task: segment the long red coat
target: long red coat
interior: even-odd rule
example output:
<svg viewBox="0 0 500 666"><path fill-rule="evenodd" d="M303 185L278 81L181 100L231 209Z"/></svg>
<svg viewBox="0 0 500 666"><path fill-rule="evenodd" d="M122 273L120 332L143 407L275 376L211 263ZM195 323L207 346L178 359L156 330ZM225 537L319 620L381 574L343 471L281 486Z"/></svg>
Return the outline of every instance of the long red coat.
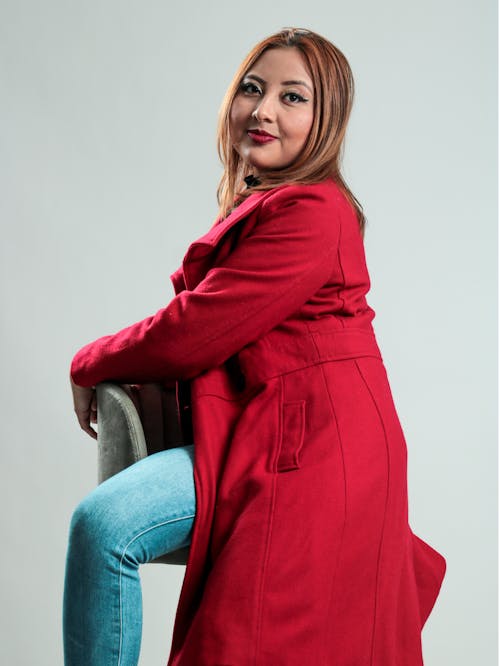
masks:
<svg viewBox="0 0 500 666"><path fill-rule="evenodd" d="M194 473L197 505L190 552L176 616L169 666L422 666L421 630L436 601L447 567L443 556L413 533L408 523L407 490L407 448L372 325L374 314L364 298L370 287L363 244L355 214L334 181L311 185L288 185L253 194L188 248L181 267L171 277L176 295L159 313L110 336L106 336L82 348L72 360L73 381L88 387L104 380L127 382L164 381L167 385L190 386L190 395L180 406L191 410L195 456Z"/></svg>

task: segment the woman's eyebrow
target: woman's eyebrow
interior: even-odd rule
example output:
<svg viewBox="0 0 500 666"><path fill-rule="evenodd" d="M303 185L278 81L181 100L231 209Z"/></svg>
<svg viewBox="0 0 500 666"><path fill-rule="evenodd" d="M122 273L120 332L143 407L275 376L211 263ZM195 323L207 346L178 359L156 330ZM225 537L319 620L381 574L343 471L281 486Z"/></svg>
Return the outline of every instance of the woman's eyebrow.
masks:
<svg viewBox="0 0 500 666"><path fill-rule="evenodd" d="M309 89L311 93L313 92L309 85L305 82L301 80L288 80L286 81L282 81L281 84L284 85L302 85ZM265 80L258 76L253 74L248 74L244 77L247 78L252 78L258 81L262 84L264 84L267 82Z"/></svg>

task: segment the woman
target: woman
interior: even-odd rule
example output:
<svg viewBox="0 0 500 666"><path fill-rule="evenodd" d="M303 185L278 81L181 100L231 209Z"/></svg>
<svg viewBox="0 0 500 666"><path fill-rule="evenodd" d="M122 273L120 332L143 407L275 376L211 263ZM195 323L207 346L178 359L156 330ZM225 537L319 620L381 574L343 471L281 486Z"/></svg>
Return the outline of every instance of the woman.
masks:
<svg viewBox="0 0 500 666"><path fill-rule="evenodd" d="M72 360L71 373L75 410L82 428L95 438L95 384L105 380L135 383L158 381L177 387L181 413L190 415L192 444L154 454L104 482L78 505L71 523L64 598L64 632L66 665L137 664L141 634L141 602L138 565L190 543L190 552L178 606L168 666L421 666L421 630L438 596L446 566L444 557L413 533L408 525L406 446L372 324L375 313L364 298L370 287L363 246L364 215L339 172L340 155L353 98L352 74L344 55L326 39L308 30L286 29L258 43L241 65L220 107L219 153L225 169L218 191L220 215L209 231L189 247L181 267L171 276L176 296L155 315L83 347Z"/></svg>

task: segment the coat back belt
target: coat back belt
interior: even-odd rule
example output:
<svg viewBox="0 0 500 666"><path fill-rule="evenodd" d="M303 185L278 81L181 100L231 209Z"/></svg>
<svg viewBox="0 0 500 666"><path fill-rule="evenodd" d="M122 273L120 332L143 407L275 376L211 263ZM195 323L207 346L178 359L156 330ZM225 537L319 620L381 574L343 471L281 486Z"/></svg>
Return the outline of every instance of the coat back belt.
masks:
<svg viewBox="0 0 500 666"><path fill-rule="evenodd" d="M245 387L247 388L276 376L329 361L338 361L358 357L369 356L383 359L372 327L362 328L351 327L342 328L334 327L327 322L322 324L318 321L302 328L300 332L284 327L279 327L238 353L239 368L245 380Z"/></svg>

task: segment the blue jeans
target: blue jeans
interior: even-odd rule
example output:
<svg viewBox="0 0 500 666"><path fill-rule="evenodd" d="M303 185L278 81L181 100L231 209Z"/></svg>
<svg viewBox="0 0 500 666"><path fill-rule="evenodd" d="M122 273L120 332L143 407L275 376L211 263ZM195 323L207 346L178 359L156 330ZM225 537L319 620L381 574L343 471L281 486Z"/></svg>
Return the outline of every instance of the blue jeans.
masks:
<svg viewBox="0 0 500 666"><path fill-rule="evenodd" d="M73 513L70 528L65 575L63 609L64 666L132 666L138 663L142 632L142 597L138 566L166 553L190 544L196 505L193 471L194 444L157 452L134 464L100 484L81 501Z"/></svg>

